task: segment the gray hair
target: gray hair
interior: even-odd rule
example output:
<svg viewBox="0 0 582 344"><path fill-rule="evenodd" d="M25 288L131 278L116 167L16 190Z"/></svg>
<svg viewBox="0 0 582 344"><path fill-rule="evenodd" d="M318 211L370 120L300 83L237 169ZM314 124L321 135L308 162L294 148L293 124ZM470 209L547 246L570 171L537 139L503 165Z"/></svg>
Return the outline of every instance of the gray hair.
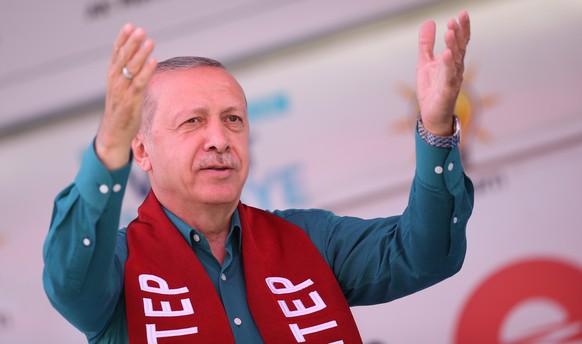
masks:
<svg viewBox="0 0 582 344"><path fill-rule="evenodd" d="M226 70L226 67L220 62L211 58L194 56L182 56L180 57L176 57L165 60L158 63L155 73L170 71L177 71L190 69L204 66L221 68Z"/></svg>
<svg viewBox="0 0 582 344"><path fill-rule="evenodd" d="M158 63L154 75L161 73L187 70L199 67L213 67L228 70L221 62L210 58L195 56L181 56L171 58ZM157 108L157 104L154 97L150 94L146 88L143 104L142 113L142 121L140 131L151 144L151 137L150 133L154 114Z"/></svg>

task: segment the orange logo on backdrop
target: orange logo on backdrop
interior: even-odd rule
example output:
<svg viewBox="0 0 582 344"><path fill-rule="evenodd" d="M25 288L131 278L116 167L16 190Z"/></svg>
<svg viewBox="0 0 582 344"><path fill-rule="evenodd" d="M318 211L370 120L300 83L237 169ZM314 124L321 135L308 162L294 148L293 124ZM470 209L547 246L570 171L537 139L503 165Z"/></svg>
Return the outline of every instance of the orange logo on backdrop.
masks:
<svg viewBox="0 0 582 344"><path fill-rule="evenodd" d="M457 328L455 344L493 344L502 343L506 344L553 343L582 343L582 269L568 262L549 259L533 259L512 264L501 269L481 283L469 298L462 310Z"/></svg>
<svg viewBox="0 0 582 344"><path fill-rule="evenodd" d="M475 78L476 70L473 68L466 71L462 89L461 89L455 105L455 113L459 118L461 123L462 137L460 148L464 156L467 149L467 142L475 138L482 141L487 141L490 137L489 133L480 126L478 122L482 110L495 104L497 100L497 95L489 95L478 97L473 88L473 81ZM409 132L411 127L415 126L419 109L414 88L407 85L399 85L397 89L398 93L403 97L411 102L413 109L411 113L407 114L407 118L397 123L396 128L399 131L404 131Z"/></svg>

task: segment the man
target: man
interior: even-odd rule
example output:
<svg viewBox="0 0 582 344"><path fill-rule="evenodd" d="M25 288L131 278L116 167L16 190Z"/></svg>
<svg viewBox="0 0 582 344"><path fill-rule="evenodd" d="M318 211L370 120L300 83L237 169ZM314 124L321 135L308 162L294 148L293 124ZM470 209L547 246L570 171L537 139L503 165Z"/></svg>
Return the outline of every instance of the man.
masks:
<svg viewBox="0 0 582 344"><path fill-rule="evenodd" d="M239 203L249 169L249 125L244 92L230 73L215 60L191 57L174 58L158 64L151 56L154 45L142 30L126 24L117 38L109 69L105 112L92 148L87 152L75 182L57 196L51 226L44 248L45 268L43 278L45 290L55 308L94 343L362 343L348 306L386 302L423 289L459 271L465 254L465 227L473 207L472 182L464 175L457 146L459 135L453 109L462 81L465 52L470 33L468 13L462 12L457 20L451 18L445 38L447 49L440 55L434 55L435 23L429 20L420 28L417 89L421 117L417 129L417 170L408 207L403 215L371 220L337 216L325 210L287 210L268 213ZM118 232L120 208L132 157L148 176L152 189L129 227Z"/></svg>

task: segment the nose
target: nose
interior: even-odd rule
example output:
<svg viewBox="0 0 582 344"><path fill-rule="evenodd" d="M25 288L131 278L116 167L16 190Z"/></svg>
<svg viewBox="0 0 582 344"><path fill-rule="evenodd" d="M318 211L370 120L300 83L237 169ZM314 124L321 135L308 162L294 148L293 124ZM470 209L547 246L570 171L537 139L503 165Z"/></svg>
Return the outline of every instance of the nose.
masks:
<svg viewBox="0 0 582 344"><path fill-rule="evenodd" d="M221 120L212 120L208 122L206 128L206 139L204 145L204 149L207 151L215 151L219 153L222 153L227 151L229 147L229 143L228 136L226 132L227 129L224 125Z"/></svg>

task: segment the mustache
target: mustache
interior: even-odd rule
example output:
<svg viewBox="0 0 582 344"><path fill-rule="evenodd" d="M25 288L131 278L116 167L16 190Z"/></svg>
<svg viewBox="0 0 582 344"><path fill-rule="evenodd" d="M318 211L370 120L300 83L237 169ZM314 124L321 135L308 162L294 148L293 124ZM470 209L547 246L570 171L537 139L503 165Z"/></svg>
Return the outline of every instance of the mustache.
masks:
<svg viewBox="0 0 582 344"><path fill-rule="evenodd" d="M240 167L240 163L229 151L224 153L211 153L200 158L196 164L197 169L222 168L236 169Z"/></svg>

